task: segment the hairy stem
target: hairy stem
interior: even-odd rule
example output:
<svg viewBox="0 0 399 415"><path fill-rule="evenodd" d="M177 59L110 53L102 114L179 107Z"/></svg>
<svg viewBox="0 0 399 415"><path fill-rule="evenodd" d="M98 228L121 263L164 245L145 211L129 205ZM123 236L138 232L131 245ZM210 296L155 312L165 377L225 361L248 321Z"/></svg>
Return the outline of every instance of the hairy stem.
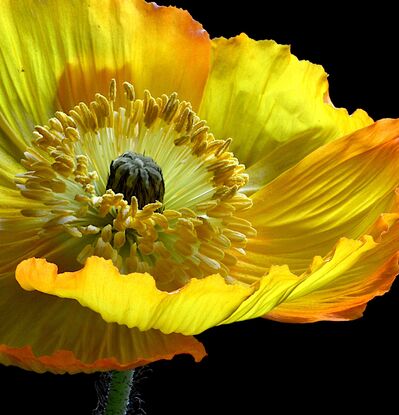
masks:
<svg viewBox="0 0 399 415"><path fill-rule="evenodd" d="M132 385L133 380L134 370L129 370L125 371L113 371L112 374L108 396L105 412L105 415L126 415L129 402L129 397Z"/></svg>

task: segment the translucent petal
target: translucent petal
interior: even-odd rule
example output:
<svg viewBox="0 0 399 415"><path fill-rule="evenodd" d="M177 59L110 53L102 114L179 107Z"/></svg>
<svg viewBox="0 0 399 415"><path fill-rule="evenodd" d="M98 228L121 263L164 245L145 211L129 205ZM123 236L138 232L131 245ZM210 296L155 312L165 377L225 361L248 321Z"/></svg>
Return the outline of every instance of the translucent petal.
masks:
<svg viewBox="0 0 399 415"><path fill-rule="evenodd" d="M382 213L398 211L396 188L399 184L397 169L399 153L399 121L391 120L383 120L339 140L334 141L316 150L292 168L267 185L252 196L253 207L241 214L257 229L257 237L250 239L246 247L246 256L242 255L232 273L237 278L243 280L260 277L271 265L289 265L292 272L303 273L315 255L324 256L330 251L340 237L357 238L368 233Z"/></svg>
<svg viewBox="0 0 399 415"><path fill-rule="evenodd" d="M323 144L370 124L372 120L364 111L358 110L350 116L345 109L334 108L329 99L327 76L322 67L305 61L300 61L291 53L288 46L279 45L273 41L254 41L243 34L231 39L216 39L212 41L213 49L211 71L204 93L199 113L201 117L207 120L215 136L222 138L233 137L231 148L242 163L246 163L250 180L246 190L251 193L277 176Z"/></svg>
<svg viewBox="0 0 399 415"><path fill-rule="evenodd" d="M90 102L97 92L108 95L110 80L115 77L120 88L123 81L131 81L135 86L138 94L142 95L144 89L149 89L155 96L165 93L178 92L181 98L191 101L194 107L198 105L208 73L210 48L208 34L184 10L162 7L139 0L121 2L109 0L98 2L67 0L41 2L32 0L18 2L6 0L0 3L0 35L1 39L0 66L0 77L3 86L0 101L0 128L4 135L1 139L0 145L18 158L29 141L34 124L45 124L57 109L69 110L81 101Z"/></svg>
<svg viewBox="0 0 399 415"><path fill-rule="evenodd" d="M122 325L106 323L100 315L82 306L74 300L66 300L34 292L25 292L10 275L0 279L0 312L2 317L0 328L0 363L10 364L38 372L50 371L54 373L63 373L92 372L106 370L122 370L139 366L161 359L171 359L175 354L190 353L198 362L205 354L203 346L195 338L176 334L166 335L156 330L141 331L136 328L130 329Z"/></svg>

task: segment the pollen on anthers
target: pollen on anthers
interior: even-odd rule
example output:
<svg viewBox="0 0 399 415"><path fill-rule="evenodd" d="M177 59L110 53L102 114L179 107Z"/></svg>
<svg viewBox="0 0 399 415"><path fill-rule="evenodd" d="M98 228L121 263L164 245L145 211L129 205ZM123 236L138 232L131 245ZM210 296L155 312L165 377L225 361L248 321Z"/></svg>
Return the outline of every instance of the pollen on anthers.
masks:
<svg viewBox="0 0 399 415"><path fill-rule="evenodd" d="M200 278L217 272L229 279L230 269L244 252L247 239L254 236L256 232L249 222L239 217L239 212L251 207L252 203L239 189L249 180L244 168L229 150L230 140L215 139L205 122L196 115L188 102L179 100L176 93L155 98L146 90L142 99L136 98L133 86L124 82L125 102L117 94L114 79L110 87L109 98L97 93L94 101L88 104L79 103L68 114L57 111L45 126L37 126L33 134L32 146L28 148L22 162L27 171L16 176L17 184L23 196L35 200L34 207L20 211L23 215L30 218L39 238L46 240L63 234L78 255L69 260L77 267L93 254L109 259L124 273L148 272L155 277L159 288L169 290L181 286L191 278Z"/></svg>

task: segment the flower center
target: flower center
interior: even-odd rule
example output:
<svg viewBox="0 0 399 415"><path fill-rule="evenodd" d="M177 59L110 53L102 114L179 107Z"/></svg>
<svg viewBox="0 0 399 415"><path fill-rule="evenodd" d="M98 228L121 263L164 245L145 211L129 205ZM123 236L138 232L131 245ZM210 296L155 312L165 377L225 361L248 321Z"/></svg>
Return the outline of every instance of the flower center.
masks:
<svg viewBox="0 0 399 415"><path fill-rule="evenodd" d="M146 90L143 99L136 99L133 86L124 82L126 105L115 110L116 84L114 80L111 84L109 99L97 93L95 100L88 105L81 103L68 113L58 112L49 121L47 126L36 126L31 147L27 149L22 162L27 171L17 176L17 184L23 196L40 202L40 208L21 210L22 214L34 221L39 238L46 239L62 234L74 248L69 251L79 253L69 261L82 264L91 254L111 259L122 272L150 272L161 289L174 289L186 283L188 279L219 273L229 280L230 268L242 254L248 237L254 236L256 232L249 222L236 216L239 211L250 208L253 203L239 190L248 180L245 169L228 149L231 139L219 140L214 138L205 122L196 115L188 102L178 100L176 93L155 98Z"/></svg>
<svg viewBox="0 0 399 415"><path fill-rule="evenodd" d="M157 201L162 202L164 197L165 189L163 176L161 168L157 165L153 159L131 151L127 151L110 163L110 174L107 182L106 189L112 189L114 192L123 194L125 200L129 201L135 195L138 200L138 207L141 209L146 205Z"/></svg>

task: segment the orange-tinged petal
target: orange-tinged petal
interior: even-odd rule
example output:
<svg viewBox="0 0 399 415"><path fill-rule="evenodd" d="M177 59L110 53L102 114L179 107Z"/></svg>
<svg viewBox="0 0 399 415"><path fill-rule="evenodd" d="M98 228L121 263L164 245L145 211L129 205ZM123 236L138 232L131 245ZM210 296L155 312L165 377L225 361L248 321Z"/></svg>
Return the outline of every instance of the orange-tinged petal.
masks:
<svg viewBox="0 0 399 415"><path fill-rule="evenodd" d="M34 125L46 123L57 109L69 110L80 101L92 101L96 92L108 95L109 85L112 78L117 78L119 88L124 80L134 84L138 95L142 95L144 89L149 89L155 96L165 93L178 92L181 98L191 101L194 107L198 106L208 74L210 55L210 43L207 33L185 11L170 7L160 7L155 4L137 0L91 2L87 0L51 0L44 2L29 0L22 2L5 0L0 3L0 36L2 40L0 58L0 76L3 88L0 98L0 128L7 140L1 140L0 145L18 158L28 142Z"/></svg>
<svg viewBox="0 0 399 415"><path fill-rule="evenodd" d="M218 274L199 280L192 280L183 288L171 293L159 291L155 286L155 281L147 274L137 274L121 275L111 262L98 257L90 257L82 270L72 273L57 274L57 266L42 259L32 259L24 261L17 267L16 278L24 290L37 290L62 297L77 299L83 305L99 313L105 321L133 326L145 330L156 328L166 333L179 332L186 334L196 334L212 326L263 316L285 321L308 321L350 319L358 317L368 301L377 295L381 295L388 290L399 269L398 263L399 241L399 223L395 223L377 242L369 235L357 240L342 238L334 249L325 258L315 257L308 271L298 276L292 273L287 266L274 266L257 282L249 286L227 285Z"/></svg>
<svg viewBox="0 0 399 415"><path fill-rule="evenodd" d="M135 273L122 276L111 261L98 257L89 257L83 269L78 271L58 274L56 265L49 263L44 259L31 258L20 263L16 271L16 277L21 287L27 290L36 290L66 298L74 298L81 304L101 314L102 318L108 322L115 322L144 330L154 328L166 333L196 334L218 324L225 319L253 292L252 288L239 285L228 285L220 275L210 276L201 280L193 279L181 289L170 293L158 290L155 285L154 279L148 274Z"/></svg>
<svg viewBox="0 0 399 415"><path fill-rule="evenodd" d="M397 222L390 231L382 237L380 242L376 244L371 236L365 236L359 241L343 239L339 242L331 259L326 261L316 257L309 271L305 274L303 283L295 287L289 294L284 301L265 316L267 318L285 322L304 323L326 320L351 320L361 317L368 301L378 295L382 295L389 290L396 276L399 272L399 226Z"/></svg>
<svg viewBox="0 0 399 415"><path fill-rule="evenodd" d="M260 277L272 265L288 264L292 272L301 273L306 269L314 256L327 254L341 236L356 239L367 233L375 234L371 230L375 221L378 230L378 223L381 213L397 211L397 196L395 190L399 183L397 169L399 154L399 120L383 120L343 138L330 143L318 149L275 180L253 195L253 207L242 214L257 230L257 237L249 240L246 249L246 255L241 257L233 272L234 277L244 280Z"/></svg>
<svg viewBox="0 0 399 415"><path fill-rule="evenodd" d="M85 2L78 1L80 11L86 14L92 33L85 33L86 42L92 42L83 56L79 55L67 62L60 80L57 97L62 108L67 109L81 101L90 102L97 91L108 95L109 81L114 77L117 82L117 87L121 88L124 80L132 83L138 96L142 97L145 89L149 90L154 97L177 92L180 98L191 102L194 109L198 107L209 71L210 59L210 43L209 36L200 24L191 18L188 12L177 8L159 6L154 3L147 3L142 0L135 0L120 2L108 0L100 3L90 3L89 9ZM75 31L76 22L67 25L66 30ZM72 42L76 34L71 33L67 36ZM63 12L67 4L63 4L59 11ZM68 10L74 19L76 12Z"/></svg>
<svg viewBox="0 0 399 415"><path fill-rule="evenodd" d="M232 137L233 141L231 147L242 163L246 164L250 178L246 191L252 192L279 175L321 145L372 123L372 119L361 109L351 115L344 109L335 108L328 99L328 87L327 76L322 67L305 61L300 61L291 54L288 46L279 45L273 41L253 41L243 34L231 39L213 39L211 72L206 86L199 113L201 117L207 120L215 136L222 138Z"/></svg>
<svg viewBox="0 0 399 415"><path fill-rule="evenodd" d="M367 304L371 299L388 291L399 270L399 219L393 224L386 224L385 233L381 234L378 243L369 235L364 236L357 240L342 238L328 255L323 258L319 256L314 258L308 270L301 275L297 276L290 272L288 266L272 266L266 275L259 280L259 289L242 304L223 324L255 317L264 316L271 319L287 322L312 322L324 320L348 320L360 317Z"/></svg>
<svg viewBox="0 0 399 415"><path fill-rule="evenodd" d="M165 335L158 331L154 330L148 331L144 333L137 330L132 330L131 336L137 337L142 343L147 343L147 347L152 346L151 352L148 356L137 353L130 361L121 361L112 356L87 362L79 359L72 351L66 350L57 350L51 355L35 355L30 346L15 348L5 345L0 344L0 362L5 365L12 365L40 373L49 372L60 374L65 373L90 373L102 371L119 370L127 370L146 365L159 360L169 360L178 354L191 354L198 363L206 354L205 350L200 342L191 336L185 336L177 334Z"/></svg>
<svg viewBox="0 0 399 415"><path fill-rule="evenodd" d="M179 334L166 335L157 330L150 330L143 332L137 329L130 329L122 325L106 323L100 315L82 306L73 300L67 300L34 292L27 292L21 289L13 277L10 275L0 280L0 289L2 293L0 297L1 328L0 333L0 363L10 364L38 372L50 371L54 373L63 373L92 372L104 370L122 370L139 366L161 359L171 359L175 354L189 353L198 361L206 354L202 344L192 337Z"/></svg>

